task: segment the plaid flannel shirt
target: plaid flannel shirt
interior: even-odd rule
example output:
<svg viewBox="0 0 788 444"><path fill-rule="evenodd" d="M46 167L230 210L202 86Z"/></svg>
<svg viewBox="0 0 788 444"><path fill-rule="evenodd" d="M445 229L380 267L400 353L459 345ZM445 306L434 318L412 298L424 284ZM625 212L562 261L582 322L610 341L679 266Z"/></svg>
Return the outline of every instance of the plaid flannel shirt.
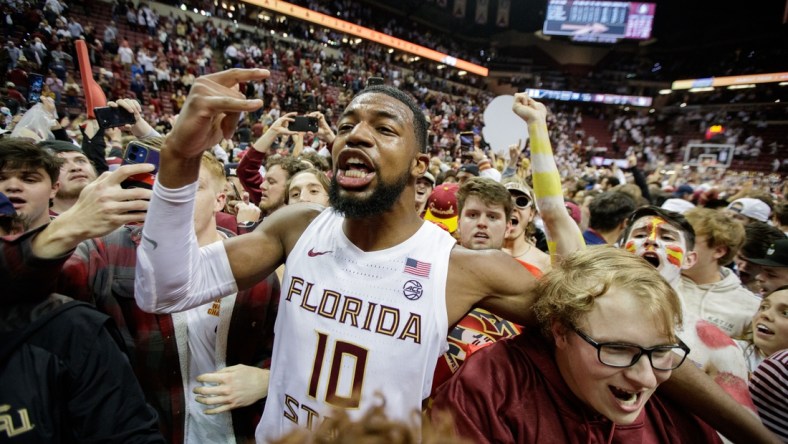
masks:
<svg viewBox="0 0 788 444"><path fill-rule="evenodd" d="M61 293L92 303L115 320L130 351L132 365L149 402L158 411L161 431L167 440L173 443L181 443L184 439L185 410L186 396L192 396L184 393L172 316L165 314L158 315L144 312L136 305L134 297L134 279L137 247L141 236L141 227L125 226L104 237L83 242L66 264L58 286ZM273 333L279 298L279 281L274 273L248 290L238 292L231 319L227 342L226 366L241 364L269 368L273 344ZM263 400L249 406L232 410L233 424L237 442L253 442L255 429L262 413Z"/></svg>

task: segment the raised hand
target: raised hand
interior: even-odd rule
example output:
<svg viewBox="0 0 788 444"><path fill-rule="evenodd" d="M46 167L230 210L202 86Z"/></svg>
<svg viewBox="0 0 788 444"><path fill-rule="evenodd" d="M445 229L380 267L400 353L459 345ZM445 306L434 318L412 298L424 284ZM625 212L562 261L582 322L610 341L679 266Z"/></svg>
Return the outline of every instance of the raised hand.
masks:
<svg viewBox="0 0 788 444"><path fill-rule="evenodd" d="M318 128L317 137L324 142L328 144L332 143L335 137L335 135L325 117L322 112L317 111L306 114L309 116L318 118Z"/></svg>
<svg viewBox="0 0 788 444"><path fill-rule="evenodd" d="M131 175L153 172L153 164L134 164L124 165L112 172L105 172L94 181L83 189L76 203L68 210L64 212L40 233L33 242L33 250L36 255L43 258L56 257L65 253L76 247L81 242L88 239L103 236L126 224L140 222L144 220L152 191L140 188L123 189L120 184Z"/></svg>
<svg viewBox="0 0 788 444"><path fill-rule="evenodd" d="M235 204L236 214L236 219L239 224L249 222L256 222L260 219L261 209L256 205L250 203L249 192L244 191L242 195L242 201L240 201Z"/></svg>
<svg viewBox="0 0 788 444"><path fill-rule="evenodd" d="M131 125L127 125L123 128L130 130L131 134L138 138L149 136L154 133L153 127L142 117L142 108L140 104L137 100L125 98L126 99L120 99L115 102L107 102L107 105L111 107L120 107L133 114L135 119L135 124Z"/></svg>
<svg viewBox="0 0 788 444"><path fill-rule="evenodd" d="M165 143L166 149L171 150L174 155L181 158L199 158L205 150L217 144L224 138L231 138L236 129L241 112L251 112L260 108L264 103L260 99L247 100L244 94L239 91L238 85L246 82L265 79L269 76L269 71L262 69L232 69L203 76L197 78L189 93L179 116Z"/></svg>
<svg viewBox="0 0 788 444"><path fill-rule="evenodd" d="M541 121L546 123L547 110L543 103L538 102L531 98L525 93L516 93L512 111L528 123L528 124Z"/></svg>
<svg viewBox="0 0 788 444"><path fill-rule="evenodd" d="M297 133L288 129L289 125L297 114L296 112L290 112L283 115L273 123L269 129L253 144L253 148L258 151L264 153L268 153L273 145L277 138L283 135L293 135Z"/></svg>

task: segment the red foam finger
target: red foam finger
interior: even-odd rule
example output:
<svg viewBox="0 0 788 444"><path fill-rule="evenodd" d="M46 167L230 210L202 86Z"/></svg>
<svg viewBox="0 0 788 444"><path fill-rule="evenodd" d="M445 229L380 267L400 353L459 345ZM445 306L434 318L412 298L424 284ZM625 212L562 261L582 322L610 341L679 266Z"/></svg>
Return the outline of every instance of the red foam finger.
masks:
<svg viewBox="0 0 788 444"><path fill-rule="evenodd" d="M93 111L94 107L102 107L106 106L107 100L103 91L94 79L90 62L87 46L84 40L77 40L75 44L82 83L85 96L85 101L86 111L89 118L96 119Z"/></svg>

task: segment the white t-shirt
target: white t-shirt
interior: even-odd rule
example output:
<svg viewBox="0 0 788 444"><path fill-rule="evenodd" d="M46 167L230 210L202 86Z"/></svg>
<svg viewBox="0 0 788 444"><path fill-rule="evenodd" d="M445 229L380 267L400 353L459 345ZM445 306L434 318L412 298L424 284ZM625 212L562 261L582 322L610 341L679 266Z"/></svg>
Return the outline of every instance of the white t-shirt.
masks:
<svg viewBox="0 0 788 444"><path fill-rule="evenodd" d="M217 300L188 310L184 312L188 328L187 341L188 347L187 351L188 373L185 378L187 382L184 394L188 405L185 429L186 442L195 444L200 443L217 443L226 441L227 435L232 435L232 430L224 430L226 420L221 416L230 414L206 415L203 411L211 407L196 402L193 390L203 384L195 380L198 375L217 371L216 358L216 343L221 303Z"/></svg>

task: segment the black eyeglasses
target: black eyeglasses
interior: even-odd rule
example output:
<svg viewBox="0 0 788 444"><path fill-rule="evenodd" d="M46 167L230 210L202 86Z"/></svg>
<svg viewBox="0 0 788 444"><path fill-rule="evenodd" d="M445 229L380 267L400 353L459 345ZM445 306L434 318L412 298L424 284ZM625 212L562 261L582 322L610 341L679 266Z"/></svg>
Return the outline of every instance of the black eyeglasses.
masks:
<svg viewBox="0 0 788 444"><path fill-rule="evenodd" d="M651 366L656 370L666 371L675 369L682 365L690 351L689 347L678 338L678 345L663 345L646 348L631 344L611 342L599 343L575 327L574 332L598 351L598 358L601 363L608 366L618 368L626 368L635 365L644 354L648 356Z"/></svg>
<svg viewBox="0 0 788 444"><path fill-rule="evenodd" d="M514 205L519 208L521 209L525 209L529 207L532 203L532 201L529 197L524 195L521 195L514 198Z"/></svg>

